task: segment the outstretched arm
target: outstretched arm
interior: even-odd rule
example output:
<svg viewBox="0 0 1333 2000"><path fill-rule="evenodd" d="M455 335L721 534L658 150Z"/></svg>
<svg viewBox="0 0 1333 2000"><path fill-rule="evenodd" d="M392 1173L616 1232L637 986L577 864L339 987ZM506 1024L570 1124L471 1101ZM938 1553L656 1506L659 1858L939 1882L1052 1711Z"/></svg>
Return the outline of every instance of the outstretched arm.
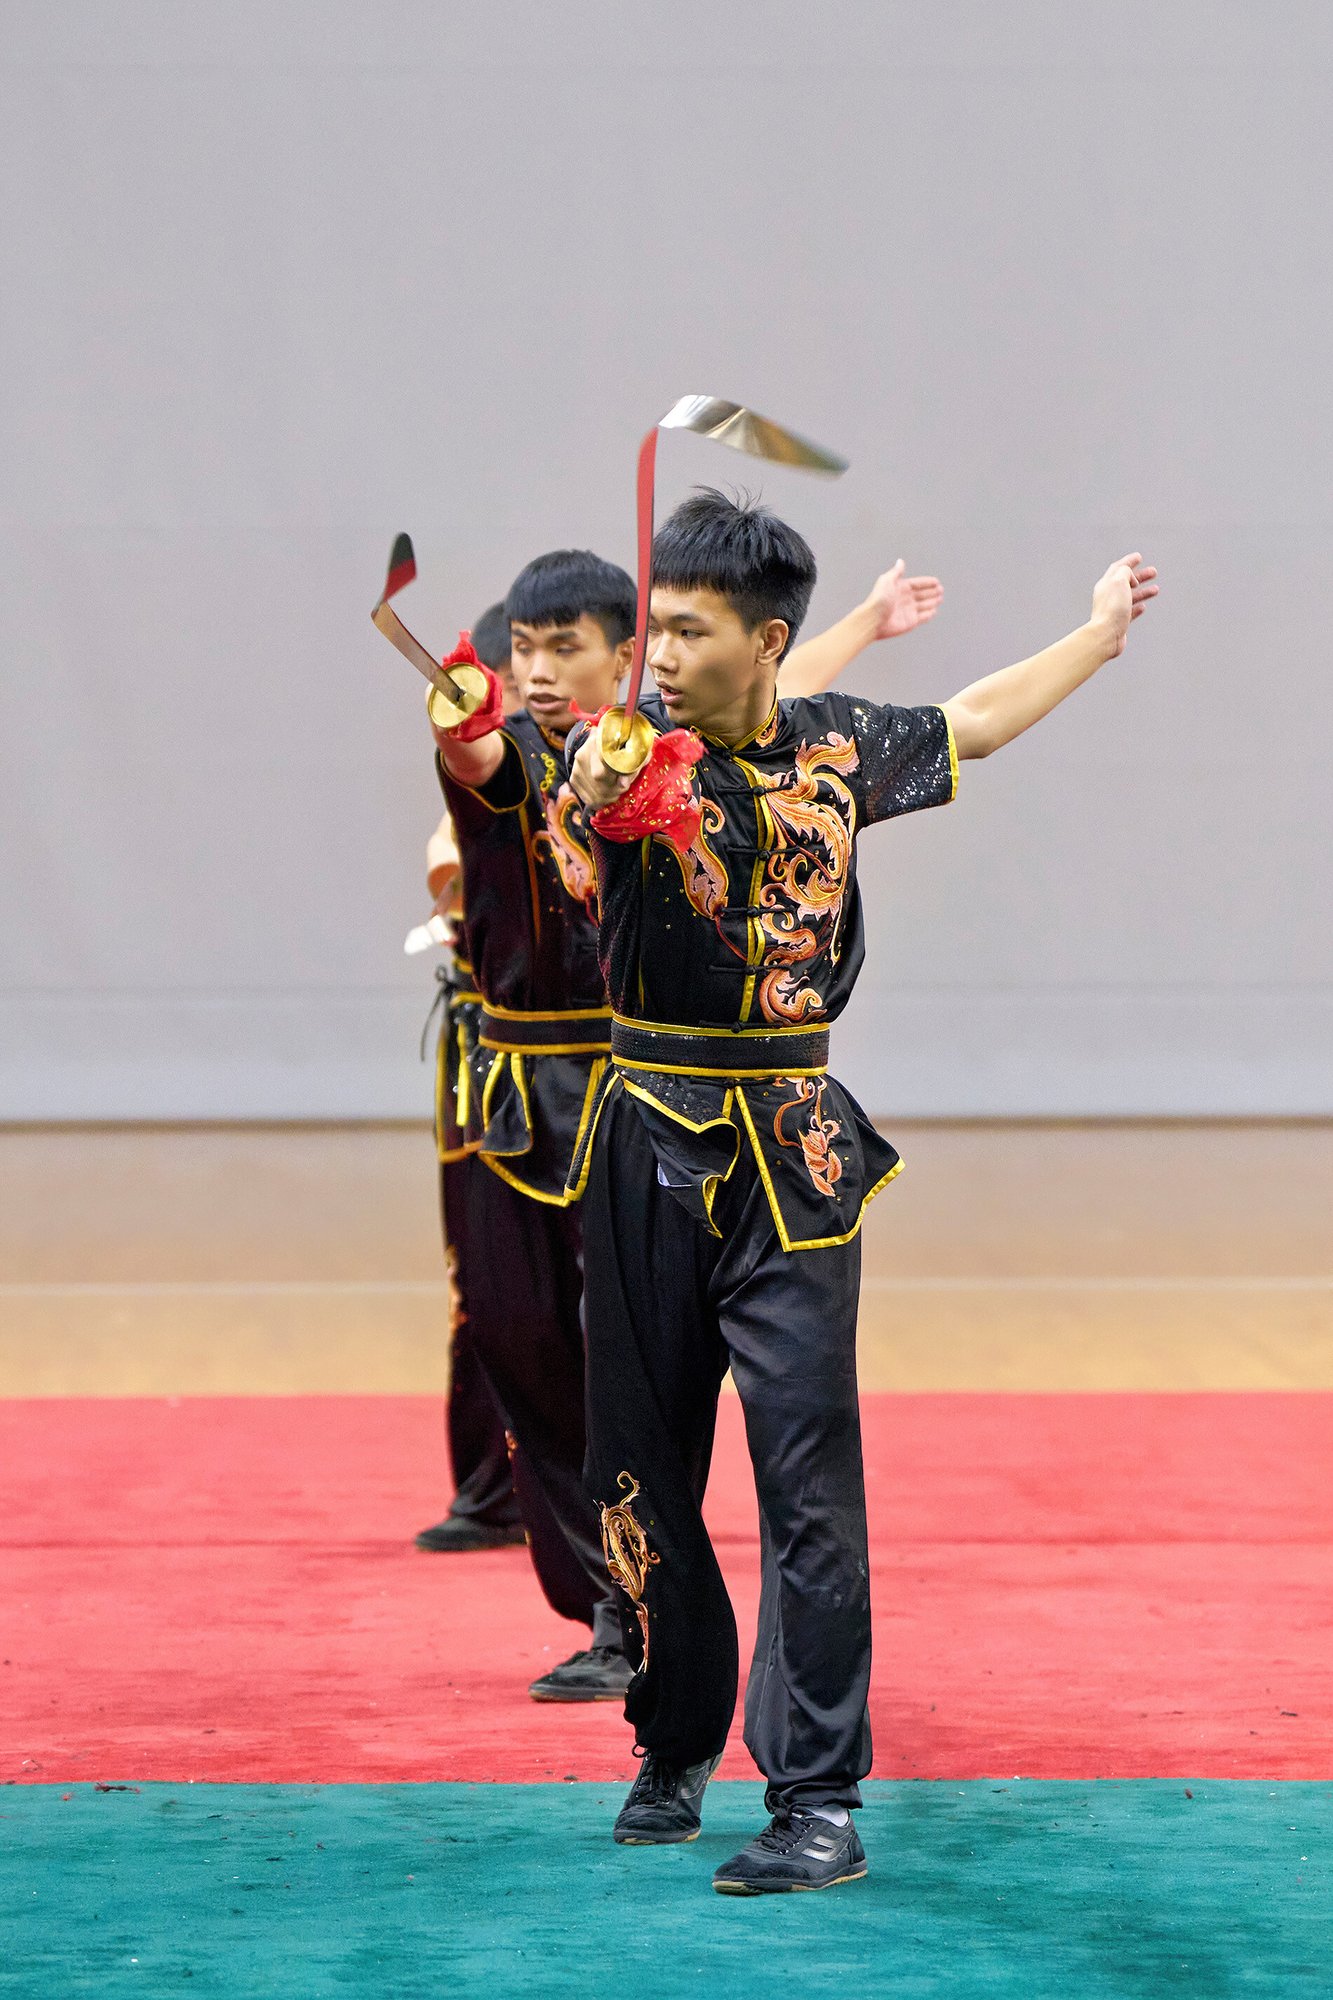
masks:
<svg viewBox="0 0 1333 2000"><path fill-rule="evenodd" d="M445 769L460 783L474 790L479 789L495 776L504 758L504 739L497 733L491 733L474 740L460 739L456 732L437 729L431 726Z"/></svg>
<svg viewBox="0 0 1333 2000"><path fill-rule="evenodd" d="M864 601L829 629L792 650L779 671L778 692L784 698L818 695L832 686L846 667L870 644L905 634L933 617L942 599L944 589L936 577L906 577L901 557L891 570L881 575Z"/></svg>
<svg viewBox="0 0 1333 2000"><path fill-rule="evenodd" d="M1134 553L1112 564L1095 587L1089 622L1035 655L973 683L941 706L952 727L959 759L975 759L992 754L1047 715L1100 668L1123 652L1129 627L1158 593L1156 568L1144 566L1142 554Z"/></svg>

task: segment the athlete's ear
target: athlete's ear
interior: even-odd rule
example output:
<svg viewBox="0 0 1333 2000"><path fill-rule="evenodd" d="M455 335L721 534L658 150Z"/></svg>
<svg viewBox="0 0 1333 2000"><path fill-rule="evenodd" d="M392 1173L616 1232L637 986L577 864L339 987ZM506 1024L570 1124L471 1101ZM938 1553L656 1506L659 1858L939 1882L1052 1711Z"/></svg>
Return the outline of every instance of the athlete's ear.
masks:
<svg viewBox="0 0 1333 2000"><path fill-rule="evenodd" d="M618 676L622 678L629 673L633 661L635 641L632 636L622 641L616 648L616 657Z"/></svg>
<svg viewBox="0 0 1333 2000"><path fill-rule="evenodd" d="M755 664L776 667L788 642L790 628L786 622L780 619L770 619L762 623L757 629L755 635L757 647Z"/></svg>

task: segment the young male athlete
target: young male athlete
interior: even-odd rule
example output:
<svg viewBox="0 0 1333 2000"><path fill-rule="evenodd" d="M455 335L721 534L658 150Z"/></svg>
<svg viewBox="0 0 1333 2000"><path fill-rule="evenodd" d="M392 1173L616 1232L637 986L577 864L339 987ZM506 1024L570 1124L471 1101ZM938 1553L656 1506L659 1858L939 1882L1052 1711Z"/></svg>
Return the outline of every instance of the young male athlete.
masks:
<svg viewBox="0 0 1333 2000"><path fill-rule="evenodd" d="M628 1680L614 1591L602 1557L597 1513L582 1483L585 1444L581 1250L578 1219L565 1188L571 1161L608 1060L610 1024L590 907L595 887L578 803L565 780L562 745L579 707L612 702L632 648L636 591L625 572L585 551L557 551L526 565L506 598L515 676L525 707L507 719L494 675L483 707L452 729L436 729L439 773L461 856L466 954L479 999L475 1037L459 1072L456 1116L463 1146L476 1157L466 1187L467 1305L473 1345L537 1490L518 1490L539 1579L554 1609L591 1627L591 1644L531 1684L534 1699L571 1701L619 1698Z"/></svg>
<svg viewBox="0 0 1333 2000"><path fill-rule="evenodd" d="M449 1335L449 1385L444 1423L455 1494L444 1518L415 1535L416 1547L432 1552L469 1552L523 1543L525 1538L501 1409L476 1353L468 1312L468 1248L465 1199L470 1175L481 1170L458 1120L458 1082L475 1046L479 1005L463 936L460 857L452 823L446 810L427 845L427 889L446 934L447 961L438 968L441 1018L436 1050L435 1127L442 1230L452 1289ZM503 603L490 606L473 628L472 642L479 659L500 678L505 716L522 706L512 674L509 626Z"/></svg>
<svg viewBox="0 0 1333 2000"><path fill-rule="evenodd" d="M745 1701L745 1743L766 1777L770 1825L713 1877L723 1893L819 1889L865 1874L865 1856L850 1816L869 1765L870 1601L855 1362L860 1223L867 1203L898 1171L898 1156L828 1071L829 1025L845 1007L864 955L854 842L871 824L953 799L959 760L987 756L1039 720L1124 647L1128 627L1157 589L1137 554L1112 565L1095 587L1090 621L1043 652L975 683L941 707L896 708L841 694L777 701L778 667L809 603L816 563L801 536L766 511L705 491L684 502L657 534L648 658L659 688L645 710L656 729L694 732L693 779L652 810L655 763L631 781L606 766L596 730L573 742L572 785L588 807L600 903L600 953L613 1008L612 1057L573 1177L584 1190L590 1484L602 1507L607 1558L624 1591L626 1646L637 1669L625 1701L643 1764L614 1829L622 1843L680 1842L698 1834L702 1794L725 1745L739 1678L735 1620L700 1511L722 1375L729 1365L742 1402L760 1506L763 1584L757 1643Z"/></svg>

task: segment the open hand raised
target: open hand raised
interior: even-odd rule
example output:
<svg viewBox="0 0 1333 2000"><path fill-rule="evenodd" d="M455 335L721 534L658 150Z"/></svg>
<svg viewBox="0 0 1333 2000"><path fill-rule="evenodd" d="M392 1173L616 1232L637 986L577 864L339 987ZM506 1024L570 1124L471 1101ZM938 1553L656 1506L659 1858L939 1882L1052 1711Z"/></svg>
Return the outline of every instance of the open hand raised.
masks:
<svg viewBox="0 0 1333 2000"><path fill-rule="evenodd" d="M873 640L882 640L903 635L934 616L942 600L944 587L936 577L908 577L904 575L905 564L901 557L891 569L878 578L866 601L874 612Z"/></svg>
<svg viewBox="0 0 1333 2000"><path fill-rule="evenodd" d="M1109 658L1116 658L1123 652L1130 624L1142 614L1149 602L1159 594L1156 567L1145 566L1142 553L1134 552L1112 564L1094 587L1091 623L1105 628Z"/></svg>

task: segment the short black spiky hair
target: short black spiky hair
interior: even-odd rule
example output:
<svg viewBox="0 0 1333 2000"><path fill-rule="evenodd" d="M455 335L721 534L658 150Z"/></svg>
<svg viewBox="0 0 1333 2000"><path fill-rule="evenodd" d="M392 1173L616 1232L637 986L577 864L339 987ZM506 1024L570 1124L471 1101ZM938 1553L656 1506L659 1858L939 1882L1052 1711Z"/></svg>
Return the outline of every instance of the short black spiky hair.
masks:
<svg viewBox="0 0 1333 2000"><path fill-rule="evenodd" d="M634 584L625 571L588 551L564 550L545 554L528 563L512 584L505 603L506 618L534 628L571 624L586 613L599 623L610 646L615 647L634 634L637 598Z"/></svg>
<svg viewBox="0 0 1333 2000"><path fill-rule="evenodd" d="M763 506L733 499L715 488L699 488L675 509L656 534L653 552L654 583L680 589L710 589L726 598L748 631L770 618L782 619L789 627L789 646L806 615L817 575L814 555L802 536Z"/></svg>
<svg viewBox="0 0 1333 2000"><path fill-rule="evenodd" d="M479 658L494 672L510 661L511 649L510 627L504 603L499 602L490 606L477 621L472 631L472 641Z"/></svg>

